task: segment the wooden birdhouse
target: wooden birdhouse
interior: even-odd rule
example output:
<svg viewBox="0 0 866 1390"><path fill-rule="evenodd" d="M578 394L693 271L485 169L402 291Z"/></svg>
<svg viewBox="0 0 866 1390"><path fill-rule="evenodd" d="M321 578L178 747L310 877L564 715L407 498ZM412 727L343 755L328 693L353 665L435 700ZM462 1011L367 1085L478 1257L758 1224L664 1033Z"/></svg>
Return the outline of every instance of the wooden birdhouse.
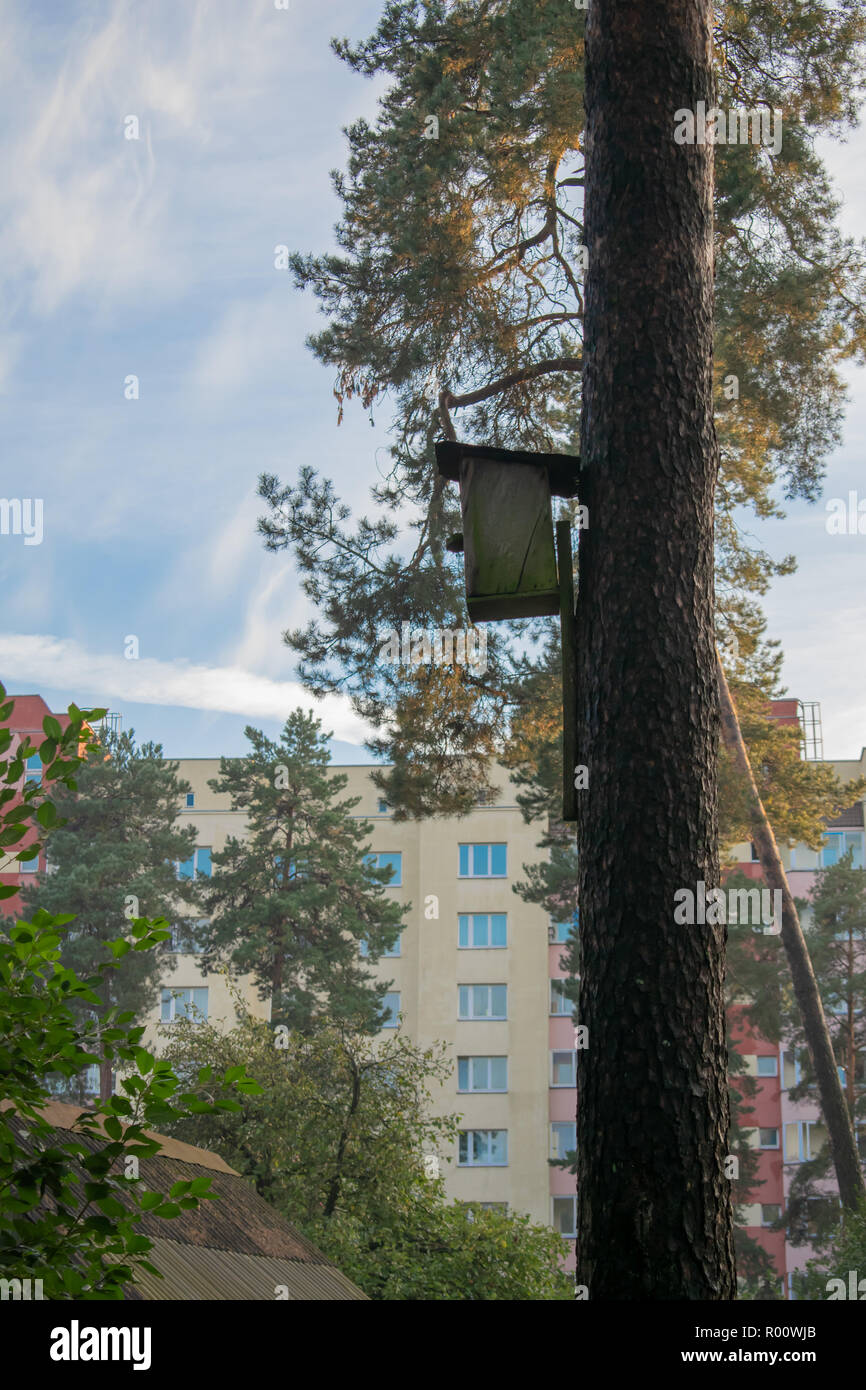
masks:
<svg viewBox="0 0 866 1390"><path fill-rule="evenodd" d="M551 495L576 496L579 460L572 456L524 452L452 442L436 443L437 466L441 475L459 484L463 526L462 543L456 537L453 547L464 552L467 607L473 623L559 614L560 592L551 505Z"/></svg>

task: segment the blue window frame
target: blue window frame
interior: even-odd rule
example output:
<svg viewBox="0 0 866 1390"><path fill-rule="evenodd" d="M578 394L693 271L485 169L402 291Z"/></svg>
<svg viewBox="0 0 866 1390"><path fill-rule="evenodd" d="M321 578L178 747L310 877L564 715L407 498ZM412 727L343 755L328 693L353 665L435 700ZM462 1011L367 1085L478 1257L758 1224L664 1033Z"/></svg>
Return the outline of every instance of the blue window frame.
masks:
<svg viewBox="0 0 866 1390"><path fill-rule="evenodd" d="M551 918L549 939L551 943L564 943L569 940L573 924L575 935L579 928L579 912L576 908L572 919L556 922Z"/></svg>
<svg viewBox="0 0 866 1390"><path fill-rule="evenodd" d="M381 951L381 958L397 958L401 956L401 937L399 934L392 948ZM360 940L359 947L360 955L366 959L369 955L369 944L367 938L365 937Z"/></svg>
<svg viewBox="0 0 866 1390"><path fill-rule="evenodd" d="M386 885L387 887L402 886L402 852L378 852L367 855L367 860L376 868L391 868L393 872Z"/></svg>
<svg viewBox="0 0 866 1390"><path fill-rule="evenodd" d="M829 832L825 834L824 844L819 854L819 863L822 868L830 867L838 862L849 850L853 850L852 859L852 867L860 869L864 868L863 831L853 832Z"/></svg>
<svg viewBox="0 0 866 1390"><path fill-rule="evenodd" d="M211 847L196 847L191 857L177 864L177 878L182 879L189 879L203 877L211 877L212 872L211 855Z"/></svg>
<svg viewBox="0 0 866 1390"><path fill-rule="evenodd" d="M161 1022L166 1023L187 1017L193 1022L200 1022L207 1019L208 1007L208 987L179 988L169 987L161 990Z"/></svg>
<svg viewBox="0 0 866 1390"><path fill-rule="evenodd" d="M507 1069L508 1060L506 1056L474 1056L470 1057L458 1057L458 1092L468 1093L485 1092L506 1093L508 1088Z"/></svg>
<svg viewBox="0 0 866 1390"><path fill-rule="evenodd" d="M555 1159L564 1159L568 1153L573 1153L576 1149L576 1121L555 1121L550 1123L550 1158Z"/></svg>
<svg viewBox="0 0 866 1390"><path fill-rule="evenodd" d="M460 1130L458 1166L507 1166L508 1158L508 1132L504 1130Z"/></svg>
<svg viewBox="0 0 866 1390"><path fill-rule="evenodd" d="M459 845L459 877L507 877L507 845L503 843L474 843Z"/></svg>
<svg viewBox="0 0 866 1390"><path fill-rule="evenodd" d="M381 1027L387 1029L391 1028L396 1029L399 1025L400 999L400 992L396 991L386 993L383 997L383 1001L382 1008L386 1015Z"/></svg>
<svg viewBox="0 0 866 1390"><path fill-rule="evenodd" d="M195 795L191 791L186 794L186 807L190 808L194 807L195 803Z"/></svg>
<svg viewBox="0 0 866 1390"><path fill-rule="evenodd" d="M574 1012L574 1002L566 995L566 987L568 982L566 978L550 978L550 991L549 1012L551 1016L571 1016Z"/></svg>
<svg viewBox="0 0 866 1390"><path fill-rule="evenodd" d="M507 914L461 914L458 918L459 929L458 936L458 944L460 949L482 949L505 948L507 944Z"/></svg>
<svg viewBox="0 0 866 1390"><path fill-rule="evenodd" d="M459 1019L504 1020L507 1016L507 986L503 984L458 985L458 1015Z"/></svg>
<svg viewBox="0 0 866 1390"><path fill-rule="evenodd" d="M576 1086L576 1051L551 1051L551 1088L570 1088Z"/></svg>
<svg viewBox="0 0 866 1390"><path fill-rule="evenodd" d="M41 785L43 773L43 765L39 753L29 756L25 764L25 782L33 782L38 785Z"/></svg>

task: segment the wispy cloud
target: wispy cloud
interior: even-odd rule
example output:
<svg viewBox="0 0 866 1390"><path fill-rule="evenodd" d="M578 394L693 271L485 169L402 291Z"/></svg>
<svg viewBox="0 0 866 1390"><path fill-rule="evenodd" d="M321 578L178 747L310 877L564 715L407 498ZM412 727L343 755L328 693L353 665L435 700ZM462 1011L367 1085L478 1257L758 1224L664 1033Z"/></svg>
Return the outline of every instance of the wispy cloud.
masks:
<svg viewBox="0 0 866 1390"><path fill-rule="evenodd" d="M333 737L349 742L361 742L369 731L343 696L329 696L317 701L296 682L274 680L233 665L222 667L146 658L136 660L90 652L77 642L46 635L0 634L0 668L6 688L12 692L23 685L73 691L76 704L98 706L121 701L238 714L254 719L285 719L295 707L313 708Z"/></svg>
<svg viewBox="0 0 866 1390"><path fill-rule="evenodd" d="M4 273L20 276L16 297L24 284L34 311L50 315L71 295L84 290L101 300L168 297L201 276L201 214L229 205L237 164L251 145L262 94L272 88L291 53L292 17L285 23L267 0L239 6L226 0L194 0L181 6L156 0L146 8L119 0L70 11L61 48L15 12L4 16L4 42L15 58L15 103L1 100L5 128L0 160L0 195L5 227L0 240ZM126 118L137 118L136 138L127 138Z"/></svg>

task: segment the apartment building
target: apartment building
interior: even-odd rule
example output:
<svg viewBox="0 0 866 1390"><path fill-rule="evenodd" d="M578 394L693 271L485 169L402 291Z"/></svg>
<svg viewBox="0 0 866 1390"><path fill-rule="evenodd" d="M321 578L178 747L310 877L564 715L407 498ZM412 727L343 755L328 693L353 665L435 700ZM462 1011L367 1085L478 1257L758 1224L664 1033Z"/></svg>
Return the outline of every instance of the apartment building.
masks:
<svg viewBox="0 0 866 1390"><path fill-rule="evenodd" d="M755 1079L756 1095L748 1100L750 1143L760 1154L754 1200L744 1211L746 1231L771 1255L787 1299L796 1299L797 1279L817 1252L811 1243L793 1244L787 1226L775 1231L769 1228L786 1215L791 1186L800 1165L817 1155L827 1143L826 1129L820 1117L816 1088L804 1099L794 1100L790 1093L802 1080L802 1061L787 1039L777 1046L755 1034L744 1021L741 1010L734 1008L732 1021L736 1047L745 1059L747 1074ZM779 844L780 853L793 898L807 900L813 888L818 870L833 865L850 849L854 868L866 868L866 844L864 840L864 803L861 799L828 824L821 847L815 851L801 843L794 846ZM799 725L803 757L828 762L843 783L866 774L866 748L856 760L824 760L819 706L789 699L772 702L774 716L783 724ZM732 856L740 870L751 878L760 879L761 869L750 843L736 845ZM817 1185L824 1201L838 1202L838 1190L833 1176ZM866 1162L866 1131L857 1134L862 1156ZM811 912L807 906L800 919L807 927Z"/></svg>
<svg viewBox="0 0 866 1390"><path fill-rule="evenodd" d="M43 728L43 719L52 715L65 730L70 722L67 713L53 713L43 698L37 694L14 696L14 706L8 721L8 727L11 733L10 756L28 739L37 747L46 737ZM44 853L28 861L18 861L14 856L37 838L34 830L30 829L20 842L7 852L0 851L0 882L5 886L23 887L32 880L33 876L45 867ZM38 753L26 759L24 781L42 782L42 764ZM0 915L8 916L20 913L20 903L17 897L0 899Z"/></svg>
<svg viewBox="0 0 866 1390"><path fill-rule="evenodd" d="M387 1028L402 1027L420 1046L444 1040L452 1058L451 1080L436 1099L440 1112L459 1114L461 1134L452 1151L439 1155L448 1193L456 1200L502 1205L559 1229L572 1266L576 1207L574 1176L548 1162L575 1149L576 1057L572 1008L561 987L565 974L561 961L571 923L554 923L512 891L526 866L538 861L540 827L525 824L506 773L497 769L498 799L462 819L395 822L370 779L370 766L334 766L348 778L347 794L360 798L355 814L369 824L370 850L394 871L386 893L411 906L397 946L375 968L380 979L389 981ZM771 1229L785 1214L791 1183L798 1167L827 1142L815 1099L792 1101L789 1091L801 1080L800 1061L784 1042L780 1047L755 1034L735 1006L732 1021L736 1045L757 1088L748 1120L751 1143L758 1153L758 1185L744 1214L746 1229L770 1254L787 1297L795 1297L797 1275L814 1253L810 1245L791 1245L785 1229ZM222 1028L232 1026L235 1002L223 975L203 975L197 957L194 923L176 925L174 967L162 980L161 997L147 1022L146 1044L158 1049L166 1027L193 1006ZM180 760L180 777L191 785L177 816L196 827L196 851L178 875L210 875L213 857L230 834L243 835L245 818L207 784L219 773L219 758ZM805 899L818 871L852 849L856 866L866 866L863 802L859 802L828 826L821 850L780 847L793 895ZM777 719L802 726L805 753L821 758L813 706L806 717L798 701L780 701L773 704ZM13 735L40 734L48 707L38 695L16 697ZM268 1018L270 1007L249 979L234 984L249 1011ZM732 857L747 877L761 877L751 844L736 845ZM858 759L831 763L842 780L866 774L866 748ZM0 874L3 882L25 883L37 862ZM10 899L0 911L18 911L17 899ZM828 1181L826 1197L835 1200L834 1184ZM40 776L36 759L26 775Z"/></svg>
<svg viewBox="0 0 866 1390"><path fill-rule="evenodd" d="M453 1060L451 1079L436 1098L439 1112L460 1114L460 1138L439 1160L449 1194L455 1200L496 1204L557 1227L569 1243L575 1228L575 1178L547 1162L573 1149L576 1105L574 1031L570 1006L557 984L565 976L560 961L569 924L551 924L544 912L523 902L512 889L527 864L538 861L539 826L526 826L505 773L498 773L499 799L463 818L396 823L363 766L333 766L349 779L345 795L361 798L354 814L370 823L370 851L394 871L386 893L411 906L398 943L375 967L377 977L391 983L384 1002L390 1011L385 1028L401 1027L421 1046L444 1040ZM231 1026L233 1005L223 977L202 974L196 959L194 933L179 929L175 969L164 977L161 1000L148 1022L146 1041L158 1047L161 1029L193 1004L220 1026ZM228 835L243 833L243 813L231 811L228 796L215 793L207 785L219 772L219 759L181 759L179 774L190 786L178 818L197 827L197 850L179 873L209 875L213 853L222 848ZM266 1017L270 1007L247 981L244 994L250 1011Z"/></svg>

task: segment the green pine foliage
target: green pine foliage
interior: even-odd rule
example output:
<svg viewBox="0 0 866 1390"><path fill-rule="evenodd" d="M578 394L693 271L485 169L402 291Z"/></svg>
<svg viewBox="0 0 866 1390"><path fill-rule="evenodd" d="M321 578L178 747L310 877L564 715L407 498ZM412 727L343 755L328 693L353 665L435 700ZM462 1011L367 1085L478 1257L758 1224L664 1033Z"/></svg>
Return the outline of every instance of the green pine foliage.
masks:
<svg viewBox="0 0 866 1390"><path fill-rule="evenodd" d="M339 411L353 398L371 413L380 402L395 412L391 469L372 492L374 514L353 520L330 483L306 467L293 485L264 474L259 488L269 510L259 526L268 548L293 550L316 614L306 627L285 633L312 690L348 692L379 731L377 746L395 765L387 795L397 813L464 812L476 798L490 739L504 749L528 679L549 666L543 619L497 628L486 674L458 670L459 708L446 720L437 683L377 660L383 628L460 626L465 620L461 568L443 543L460 526L454 491L435 474L432 445L442 434L444 404L460 437L510 447L575 451L579 428L584 269L591 248L583 248L583 13L567 0L388 0L376 32L366 42L334 41L334 52L354 71L387 82L376 121L351 124L347 169L333 177L342 208L335 254L293 256L296 284L313 292L328 322L309 345L336 377ZM771 694L778 684L781 655L766 635L759 599L775 576L792 571L793 557L762 550L748 534L748 515L782 516L785 497L817 498L827 455L838 442L845 395L840 369L848 359L863 360L865 251L837 228L838 203L817 149L820 136L842 137L854 122L864 82L865 0L727 0L716 7L715 49L719 107L776 107L782 112L783 148L776 156L751 143L716 146L716 381L721 470L716 496L718 627L734 673Z"/></svg>
<svg viewBox="0 0 866 1390"><path fill-rule="evenodd" d="M272 1020L305 1030L321 1019L353 1021L375 1031L382 1016L380 1001L388 983L377 983L360 954L364 942L370 964L395 943L410 904L397 904L385 892L392 870L376 867L370 856L369 823L354 814L360 798L340 798L348 778L329 772L328 736L313 715L297 709L288 717L278 742L249 726L245 731L251 749L245 757L221 760L219 777L210 782L212 789L230 797L232 810L242 810L248 820L243 838L229 836L223 850L213 854L214 876L200 885L201 899L211 918L202 938L204 971L219 969L227 958L234 972L253 976L263 1000L272 999Z"/></svg>
<svg viewBox="0 0 866 1390"><path fill-rule="evenodd" d="M127 930L127 922L140 917L166 917L170 922L190 899L190 886L178 880L176 864L189 858L195 844L195 829L178 825L177 816L187 784L177 779L178 764L165 760L158 744L135 745L134 732L108 734L100 740L78 772L74 789L60 788L52 798L65 823L52 832L47 851L48 869L21 892L26 911L72 912L76 921L63 938L62 963L87 977L109 959L109 944ZM155 1004L165 952L130 953L100 982L97 1013L116 1006L141 1017Z"/></svg>

